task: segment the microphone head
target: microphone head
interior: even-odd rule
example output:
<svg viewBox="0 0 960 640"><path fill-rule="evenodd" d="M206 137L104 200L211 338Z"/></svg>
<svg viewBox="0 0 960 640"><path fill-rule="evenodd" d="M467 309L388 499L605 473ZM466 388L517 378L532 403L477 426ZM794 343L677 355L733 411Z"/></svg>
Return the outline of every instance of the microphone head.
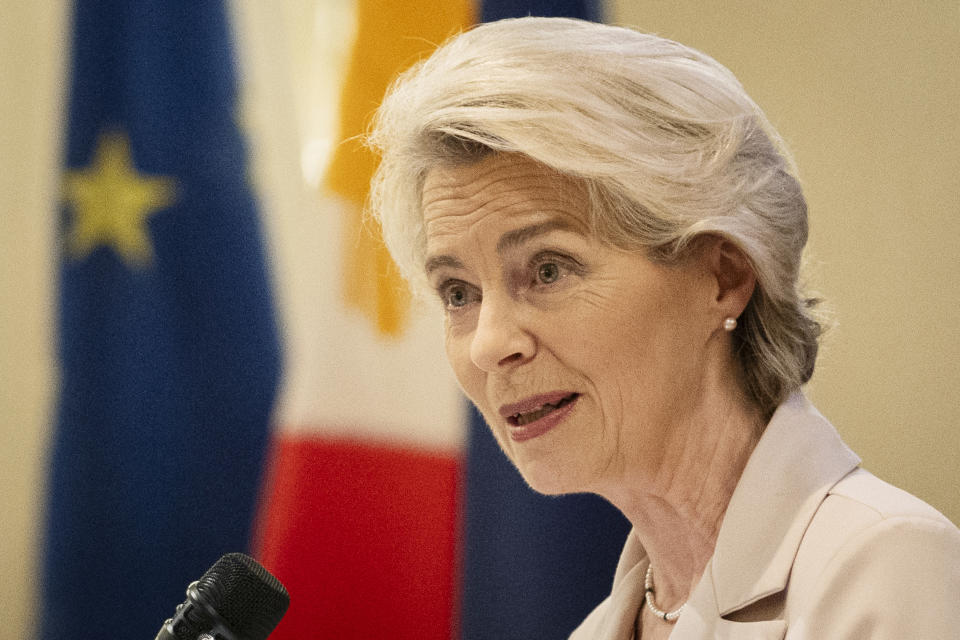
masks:
<svg viewBox="0 0 960 640"><path fill-rule="evenodd" d="M265 640L277 625L289 606L289 594L281 582L254 559L242 553L228 553L220 558L196 583L196 591L206 607L216 612L236 638L244 640Z"/></svg>

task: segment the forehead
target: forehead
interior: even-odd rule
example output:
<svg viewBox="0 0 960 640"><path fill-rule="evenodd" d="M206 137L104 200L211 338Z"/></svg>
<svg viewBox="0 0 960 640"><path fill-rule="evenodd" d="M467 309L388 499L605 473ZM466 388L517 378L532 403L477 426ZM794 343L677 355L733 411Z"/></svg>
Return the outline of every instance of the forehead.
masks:
<svg viewBox="0 0 960 640"><path fill-rule="evenodd" d="M425 179L422 194L422 211L428 239L449 233L495 214L495 218L502 220L538 218L563 217L570 225L586 232L587 200L583 186L574 180L519 154L494 154L472 164L439 166L429 171Z"/></svg>

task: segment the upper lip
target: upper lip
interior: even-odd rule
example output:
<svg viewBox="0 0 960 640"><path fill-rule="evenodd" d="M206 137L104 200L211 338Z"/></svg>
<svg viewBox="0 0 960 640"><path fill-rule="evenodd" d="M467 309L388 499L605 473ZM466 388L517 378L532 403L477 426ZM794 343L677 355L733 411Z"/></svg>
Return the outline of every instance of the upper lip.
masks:
<svg viewBox="0 0 960 640"><path fill-rule="evenodd" d="M575 394L575 392L569 391L556 391L552 392L530 396L515 403L502 405L499 409L499 414L504 418L537 410L546 404L556 404L565 398Z"/></svg>

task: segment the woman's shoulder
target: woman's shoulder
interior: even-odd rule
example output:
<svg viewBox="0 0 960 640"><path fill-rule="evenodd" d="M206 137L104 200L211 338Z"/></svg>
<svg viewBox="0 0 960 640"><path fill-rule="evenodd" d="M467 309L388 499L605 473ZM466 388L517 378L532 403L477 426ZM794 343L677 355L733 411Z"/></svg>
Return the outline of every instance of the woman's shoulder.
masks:
<svg viewBox="0 0 960 640"><path fill-rule="evenodd" d="M918 498L881 480L864 470L859 469L850 473L830 490L807 529L797 553L787 591L786 611L791 635L818 637L857 637L856 630L874 629L884 637L921 637L914 634L920 629L930 638L949 637L960 625L956 604L960 591L960 530L938 511Z"/></svg>
<svg viewBox="0 0 960 640"><path fill-rule="evenodd" d="M865 551L878 552L885 556L894 551L928 555L941 546L960 553L960 530L936 509L911 494L885 482L859 467L848 474L830 489L810 522L799 546L790 579L790 589L801 594L814 590L805 588L822 582L824 574L829 568L850 560ZM862 558L870 563L884 564L886 557ZM941 543L930 546L931 538L938 539ZM950 565L960 569L955 559ZM920 547L911 550L911 544Z"/></svg>
<svg viewBox="0 0 960 640"><path fill-rule="evenodd" d="M830 489L827 500L835 502L842 498L848 501L847 510L853 510L858 506L869 511L866 514L868 520L883 520L893 518L914 518L939 522L956 530L955 526L942 514L934 508L915 496L884 481L860 467L849 474Z"/></svg>

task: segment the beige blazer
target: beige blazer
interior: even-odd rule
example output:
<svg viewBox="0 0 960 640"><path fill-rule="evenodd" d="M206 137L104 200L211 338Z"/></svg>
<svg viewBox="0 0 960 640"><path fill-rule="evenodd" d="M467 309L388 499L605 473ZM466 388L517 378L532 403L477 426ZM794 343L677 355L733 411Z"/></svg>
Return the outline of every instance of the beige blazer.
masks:
<svg viewBox="0 0 960 640"><path fill-rule="evenodd" d="M799 392L778 408L744 470L723 520L714 553L670 636L671 640L730 639L777 640L897 639L960 639L960 531L940 513L917 498L882 481L858 467L860 459L843 443L836 431ZM643 606L646 553L632 531L617 566L612 592L572 634L571 640L631 640L639 607Z"/></svg>

